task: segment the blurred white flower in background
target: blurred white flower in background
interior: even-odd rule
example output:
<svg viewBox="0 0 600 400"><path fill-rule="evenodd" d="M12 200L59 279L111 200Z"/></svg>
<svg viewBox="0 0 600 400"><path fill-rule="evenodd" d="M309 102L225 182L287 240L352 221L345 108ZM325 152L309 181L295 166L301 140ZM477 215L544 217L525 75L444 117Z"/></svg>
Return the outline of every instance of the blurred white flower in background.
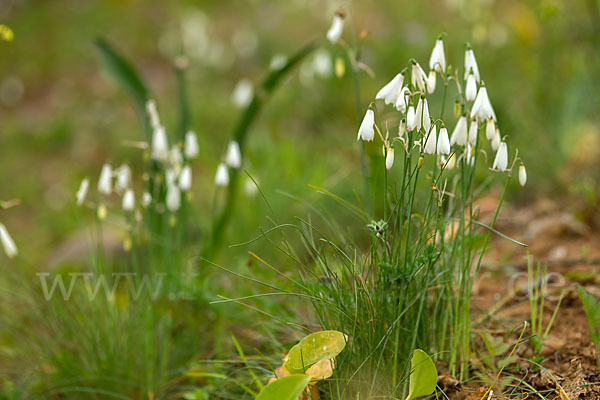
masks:
<svg viewBox="0 0 600 400"><path fill-rule="evenodd" d="M225 161L226 165L232 168L240 168L242 163L242 159L241 152L239 145L237 141L230 141L228 145L225 157Z"/></svg>
<svg viewBox="0 0 600 400"><path fill-rule="evenodd" d="M328 40L332 43L338 42L343 32L344 25L345 13L342 9L335 12L333 18L332 23L326 35Z"/></svg>
<svg viewBox="0 0 600 400"><path fill-rule="evenodd" d="M103 165L98 182L98 191L105 195L110 195L112 192L112 170L111 165L107 163Z"/></svg>
<svg viewBox="0 0 600 400"><path fill-rule="evenodd" d="M0 223L0 240L2 243L5 252L7 256L12 259L18 255L18 250L15 243L10 235L7 230L4 224Z"/></svg>
<svg viewBox="0 0 600 400"><path fill-rule="evenodd" d="M240 108L246 107L251 101L254 95L254 88L252 83L248 78L243 78L238 81L232 93L231 98L232 103L237 107Z"/></svg>
<svg viewBox="0 0 600 400"><path fill-rule="evenodd" d="M227 167L224 163L220 163L218 166L215 176L215 185L217 186L224 187L228 185L229 183L229 175Z"/></svg>
<svg viewBox="0 0 600 400"><path fill-rule="evenodd" d="M89 188L89 184L90 182L88 178L84 178L81 182L78 190L76 194L76 202L77 206L81 206L84 202Z"/></svg>

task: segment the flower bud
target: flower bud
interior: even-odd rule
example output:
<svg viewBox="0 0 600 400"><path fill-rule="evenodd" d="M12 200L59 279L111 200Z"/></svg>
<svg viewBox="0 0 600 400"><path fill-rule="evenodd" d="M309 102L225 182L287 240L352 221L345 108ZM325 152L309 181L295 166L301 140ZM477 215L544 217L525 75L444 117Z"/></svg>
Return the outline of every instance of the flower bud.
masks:
<svg viewBox="0 0 600 400"><path fill-rule="evenodd" d="M332 43L338 42L343 32L345 15L344 11L340 10L334 14L333 18L332 23L326 35L328 40Z"/></svg>
<svg viewBox="0 0 600 400"><path fill-rule="evenodd" d="M226 165L232 168L240 168L242 163L242 159L241 152L239 145L237 141L231 141L228 145L225 160Z"/></svg>
<svg viewBox="0 0 600 400"><path fill-rule="evenodd" d="M508 163L507 146L505 142L501 142L500 144L493 163L493 167L492 168L499 171L505 171L507 168Z"/></svg>
<svg viewBox="0 0 600 400"><path fill-rule="evenodd" d="M519 176L519 182L522 187L524 187L526 183L527 179L527 174L526 169L523 163L520 164L518 176Z"/></svg>

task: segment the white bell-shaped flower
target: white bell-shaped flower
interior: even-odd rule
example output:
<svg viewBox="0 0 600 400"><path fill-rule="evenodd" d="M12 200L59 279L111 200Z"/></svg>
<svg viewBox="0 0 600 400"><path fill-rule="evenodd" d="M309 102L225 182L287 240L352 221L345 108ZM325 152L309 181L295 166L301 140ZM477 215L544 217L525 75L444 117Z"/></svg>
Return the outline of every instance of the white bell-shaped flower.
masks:
<svg viewBox="0 0 600 400"><path fill-rule="evenodd" d="M478 129L478 125L477 123L474 119L470 124L468 132L468 141L471 146L476 146L477 141Z"/></svg>
<svg viewBox="0 0 600 400"><path fill-rule="evenodd" d="M225 162L229 167L234 168L240 168L242 163L242 159L241 152L239 145L237 141L231 141L228 145L226 154L225 158Z"/></svg>
<svg viewBox="0 0 600 400"><path fill-rule="evenodd" d="M444 127L440 129L439 135L437 143L437 150L438 154L449 155L451 150L451 148L448 134L447 129Z"/></svg>
<svg viewBox="0 0 600 400"><path fill-rule="evenodd" d="M357 140L372 141L374 137L374 112L372 109L368 109L366 112L362 122L359 128Z"/></svg>
<svg viewBox="0 0 600 400"><path fill-rule="evenodd" d="M488 119L487 123L486 124L486 138L488 141L492 141L494 138L496 129L495 124L493 119Z"/></svg>
<svg viewBox="0 0 600 400"><path fill-rule="evenodd" d="M486 120L491 118L496 122L496 116L488 96L485 86L480 87L472 108L470 117L473 118L477 117L481 120Z"/></svg>
<svg viewBox="0 0 600 400"><path fill-rule="evenodd" d="M427 77L421 66L417 62L413 62L411 76L411 82L413 86L418 88L423 94L426 90Z"/></svg>
<svg viewBox="0 0 600 400"><path fill-rule="evenodd" d="M122 206L123 210L129 212L134 210L135 206L135 197L134 193L132 189L127 189L124 194L122 200Z"/></svg>
<svg viewBox="0 0 600 400"><path fill-rule="evenodd" d="M469 73L466 83L465 93L465 97L467 101L473 101L476 99L477 91L477 83L474 75Z"/></svg>
<svg viewBox="0 0 600 400"><path fill-rule="evenodd" d="M131 169L127 164L123 164L117 169L116 186L118 193L121 193L126 190L130 186L131 182Z"/></svg>
<svg viewBox="0 0 600 400"><path fill-rule="evenodd" d="M77 206L81 206L84 202L89 188L89 184L90 182L88 178L84 178L81 182L78 190L76 194L76 204Z"/></svg>
<svg viewBox="0 0 600 400"><path fill-rule="evenodd" d="M412 105L408 107L406 119L407 123L407 128L409 132L414 130L415 129L417 124L415 111L414 106L413 107Z"/></svg>
<svg viewBox="0 0 600 400"><path fill-rule="evenodd" d="M468 140L467 133L468 135L467 126L467 120L465 116L461 116L458 120L456 125L451 136L450 141L451 145L457 144L463 146L467 145L467 138Z"/></svg>
<svg viewBox="0 0 600 400"><path fill-rule="evenodd" d="M392 168L394 161L394 149L395 148L391 147L389 148L388 148L385 160L386 169L389 170Z"/></svg>
<svg viewBox="0 0 600 400"><path fill-rule="evenodd" d="M198 156L199 152L199 148L197 136L195 132L190 130L186 133L185 137L184 152L187 159L194 159Z"/></svg>
<svg viewBox="0 0 600 400"><path fill-rule="evenodd" d="M427 90L429 94L430 94L434 93L436 86L436 74L434 70L430 71L427 81Z"/></svg>
<svg viewBox="0 0 600 400"><path fill-rule="evenodd" d="M496 128L493 139L491 142L491 147L494 152L498 150L499 147L501 142L501 138L500 133L498 128Z"/></svg>
<svg viewBox="0 0 600 400"><path fill-rule="evenodd" d="M252 83L248 78L243 78L238 81L233 91L231 96L231 100L234 105L239 108L243 108L250 104L254 95L254 88Z"/></svg>
<svg viewBox="0 0 600 400"><path fill-rule="evenodd" d="M415 114L416 124L417 130L423 128L427 133L431 127L431 123L429 111L427 99L422 96L419 100Z"/></svg>
<svg viewBox="0 0 600 400"><path fill-rule="evenodd" d="M186 164L181 171L179 178L179 186L181 190L185 192L190 190L192 185L192 171L190 166Z"/></svg>
<svg viewBox="0 0 600 400"><path fill-rule="evenodd" d="M429 62L429 66L430 70L434 70L438 72L444 72L446 69L446 63L444 49L444 44L442 39L437 39L431 54Z"/></svg>
<svg viewBox="0 0 600 400"><path fill-rule="evenodd" d="M396 109L402 113L405 113L407 108L408 101L408 97L410 93L410 91L407 86L404 86L401 90L395 104Z"/></svg>
<svg viewBox="0 0 600 400"><path fill-rule="evenodd" d="M404 77L402 73L399 73L377 93L375 98L384 100L385 104L390 104L395 105L399 98L401 94L403 86L404 81Z"/></svg>
<svg viewBox="0 0 600 400"><path fill-rule="evenodd" d="M156 161L167 162L169 155L169 150L168 141L165 129L163 126L159 126L154 129L152 138L151 147L151 158Z"/></svg>
<svg viewBox="0 0 600 400"><path fill-rule="evenodd" d="M437 129L435 125L432 128L423 140L426 140L424 147L424 152L428 154L435 154L437 145Z"/></svg>
<svg viewBox="0 0 600 400"><path fill-rule="evenodd" d="M480 76L479 71L473 50L469 46L465 53L465 59L464 63L465 69L464 79L466 80L471 72L472 72L477 82L480 82Z"/></svg>
<svg viewBox="0 0 600 400"><path fill-rule="evenodd" d="M176 212L180 208L181 202L181 195L179 186L175 185L167 185L166 205L168 210L172 212Z"/></svg>
<svg viewBox="0 0 600 400"><path fill-rule="evenodd" d="M180 166L183 162L183 156L180 148L179 145L174 145L171 149L169 153L169 160L171 164L172 165L176 166Z"/></svg>
<svg viewBox="0 0 600 400"><path fill-rule="evenodd" d="M218 186L224 187L228 185L229 183L229 173L227 167L224 163L220 163L217 169L215 177L215 185Z"/></svg>
<svg viewBox="0 0 600 400"><path fill-rule="evenodd" d="M18 250L15 243L10 235L7 230L4 224L0 223L0 240L7 256L12 259L18 255Z"/></svg>
<svg viewBox="0 0 600 400"><path fill-rule="evenodd" d="M520 167L519 168L519 174L518 172L519 182L522 187L526 186L525 185L527 180L527 174L525 166L521 163Z"/></svg>
<svg viewBox="0 0 600 400"><path fill-rule="evenodd" d="M401 138L405 136L407 132L406 119L407 118L403 118L399 123L398 136L399 137Z"/></svg>
<svg viewBox="0 0 600 400"><path fill-rule="evenodd" d="M338 42L343 32L345 15L344 11L337 11L334 15L331 25L326 35L328 40L332 43Z"/></svg>
<svg viewBox="0 0 600 400"><path fill-rule="evenodd" d="M508 161L507 146L505 142L501 142L500 144L493 163L493 167L492 168L499 171L504 171L507 169Z"/></svg>
<svg viewBox="0 0 600 400"><path fill-rule="evenodd" d="M101 194L108 195L112 194L112 170L111 165L107 163L103 165L100 175L98 183L98 190Z"/></svg>
<svg viewBox="0 0 600 400"><path fill-rule="evenodd" d="M152 195L148 192L144 192L142 196L142 200L141 203L143 207L147 207L151 204L152 200Z"/></svg>

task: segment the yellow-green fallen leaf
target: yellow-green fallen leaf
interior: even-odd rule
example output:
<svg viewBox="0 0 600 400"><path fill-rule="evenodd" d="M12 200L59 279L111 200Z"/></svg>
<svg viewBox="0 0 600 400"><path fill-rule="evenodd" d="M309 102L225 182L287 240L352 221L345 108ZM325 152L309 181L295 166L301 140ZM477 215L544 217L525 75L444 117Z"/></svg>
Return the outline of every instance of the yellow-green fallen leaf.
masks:
<svg viewBox="0 0 600 400"><path fill-rule="evenodd" d="M293 374L298 373L303 373L311 366L322 360L331 359L338 355L345 347L347 340L347 335L337 331L321 331L309 335L304 338L289 351L286 361L283 368Z"/></svg>
<svg viewBox="0 0 600 400"><path fill-rule="evenodd" d="M296 374L280 378L270 383L262 389L255 399L256 400L296 400L303 392L310 381L310 376L303 374Z"/></svg>
<svg viewBox="0 0 600 400"><path fill-rule="evenodd" d="M437 382L437 370L431 358L423 351L419 349L415 349L411 361L411 370L409 384L409 393L406 400L412 400L418 397L426 396L434 392Z"/></svg>
<svg viewBox="0 0 600 400"><path fill-rule="evenodd" d="M306 374L310 376L313 381L318 380L323 380L328 378L333 375L333 370L335 367L335 359L324 359L316 363L306 370Z"/></svg>

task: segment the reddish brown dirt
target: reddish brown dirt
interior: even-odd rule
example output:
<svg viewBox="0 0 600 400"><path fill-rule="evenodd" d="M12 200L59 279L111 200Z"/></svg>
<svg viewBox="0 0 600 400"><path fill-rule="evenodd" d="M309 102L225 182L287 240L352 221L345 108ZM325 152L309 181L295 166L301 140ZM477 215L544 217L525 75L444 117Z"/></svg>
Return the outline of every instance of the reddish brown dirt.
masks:
<svg viewBox="0 0 600 400"><path fill-rule="evenodd" d="M517 342L525 321L530 322L530 306L527 294L527 254L531 255L534 261L547 264L548 287L543 316L544 330L556 308L560 295L565 294L542 351L541 369L531 362L530 330L525 330L524 339L516 348L514 358L494 385L493 399L547 399L551 400L600 399L600 375L596 363L596 354L588 333L588 323L576 290L578 284L584 286L588 292L600 298L600 235L592 224L578 220L555 204L537 203L526 208L504 207L495 229L529 246L524 248L496 235L490 240L490 250L486 255L473 292L473 312L475 321L473 343L474 351L471 359L473 382L452 387L452 378L444 375L438 384L447 386L446 393L451 400L475 400L487 398L486 392L497 375L501 365ZM486 364L489 354L483 340L484 335L498 342L499 354L493 357L495 370ZM479 203L483 221L490 221L497 199L485 197ZM484 384L481 375L489 377Z"/></svg>

